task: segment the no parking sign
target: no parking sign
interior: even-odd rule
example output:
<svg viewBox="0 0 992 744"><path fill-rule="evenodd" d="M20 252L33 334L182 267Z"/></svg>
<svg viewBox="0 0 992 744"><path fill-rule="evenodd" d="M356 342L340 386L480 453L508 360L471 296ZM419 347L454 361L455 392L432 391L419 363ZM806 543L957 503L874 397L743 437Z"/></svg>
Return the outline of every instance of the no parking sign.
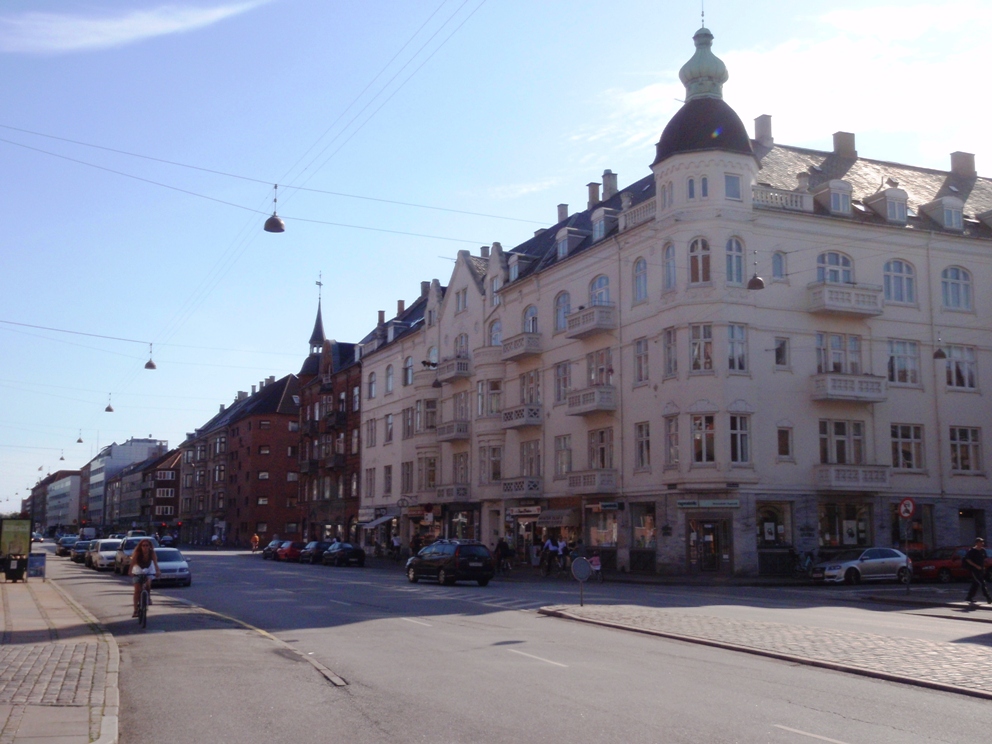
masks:
<svg viewBox="0 0 992 744"><path fill-rule="evenodd" d="M900 517L908 520L915 514L916 508L915 501L911 498L907 497L899 502L898 509Z"/></svg>

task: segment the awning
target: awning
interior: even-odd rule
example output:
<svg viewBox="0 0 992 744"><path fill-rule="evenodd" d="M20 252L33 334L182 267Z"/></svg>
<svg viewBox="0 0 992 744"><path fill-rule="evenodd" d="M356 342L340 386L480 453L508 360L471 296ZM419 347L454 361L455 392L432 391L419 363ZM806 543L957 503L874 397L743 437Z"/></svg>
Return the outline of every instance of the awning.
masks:
<svg viewBox="0 0 992 744"><path fill-rule="evenodd" d="M386 515L365 524L361 525L363 529L370 529L378 526L397 517L399 515Z"/></svg>
<svg viewBox="0 0 992 744"><path fill-rule="evenodd" d="M543 510L537 519L536 526L543 527L579 527L579 515L577 509L561 509L559 510Z"/></svg>

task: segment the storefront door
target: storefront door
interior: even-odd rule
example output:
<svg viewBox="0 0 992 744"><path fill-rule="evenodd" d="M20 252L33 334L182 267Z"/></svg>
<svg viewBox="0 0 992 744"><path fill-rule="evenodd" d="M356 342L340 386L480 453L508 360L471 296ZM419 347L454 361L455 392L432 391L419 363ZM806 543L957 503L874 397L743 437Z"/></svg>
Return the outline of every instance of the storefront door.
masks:
<svg viewBox="0 0 992 744"><path fill-rule="evenodd" d="M689 550L689 564L690 572L716 573L731 571L732 566L730 558L732 550L730 537L731 533L731 520L725 519L688 518L687 523L687 542Z"/></svg>

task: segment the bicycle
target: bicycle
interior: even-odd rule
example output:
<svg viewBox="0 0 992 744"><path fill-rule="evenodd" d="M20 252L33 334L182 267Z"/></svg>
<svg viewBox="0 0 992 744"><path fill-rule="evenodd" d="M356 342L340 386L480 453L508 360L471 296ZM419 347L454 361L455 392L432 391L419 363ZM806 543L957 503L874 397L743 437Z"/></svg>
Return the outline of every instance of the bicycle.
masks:
<svg viewBox="0 0 992 744"><path fill-rule="evenodd" d="M552 576L557 578L563 573L565 569L563 557L556 553L552 553L545 551L541 561L541 572L542 576L547 577Z"/></svg>
<svg viewBox="0 0 992 744"><path fill-rule="evenodd" d="M794 560L792 569L793 577L797 579L808 578L812 575L812 570L814 561L812 552L796 552L794 555Z"/></svg>
<svg viewBox="0 0 992 744"><path fill-rule="evenodd" d="M142 588L139 599L138 610L138 623L140 627L145 628L147 623L147 613L150 600L149 586L151 581L151 576L145 573L145 577L142 583Z"/></svg>

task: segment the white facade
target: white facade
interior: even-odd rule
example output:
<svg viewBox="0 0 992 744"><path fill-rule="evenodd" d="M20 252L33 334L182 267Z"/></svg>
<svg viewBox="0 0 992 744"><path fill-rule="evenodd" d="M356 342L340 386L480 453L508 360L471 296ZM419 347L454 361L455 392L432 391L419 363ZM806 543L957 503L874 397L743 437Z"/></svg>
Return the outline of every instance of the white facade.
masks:
<svg viewBox="0 0 992 744"><path fill-rule="evenodd" d="M80 502L80 474L75 474L58 479L47 487L46 504L46 515L47 523L44 528L46 533L68 528L78 523Z"/></svg>

